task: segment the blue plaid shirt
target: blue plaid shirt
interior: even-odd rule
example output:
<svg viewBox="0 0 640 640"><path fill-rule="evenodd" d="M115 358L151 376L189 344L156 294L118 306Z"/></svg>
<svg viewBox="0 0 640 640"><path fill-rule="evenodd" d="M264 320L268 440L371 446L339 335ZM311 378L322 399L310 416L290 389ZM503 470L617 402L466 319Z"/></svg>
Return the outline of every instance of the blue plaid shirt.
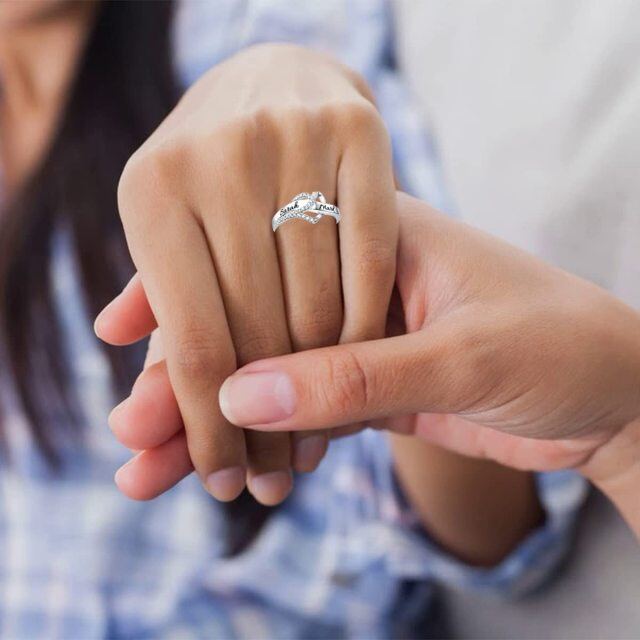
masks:
<svg viewBox="0 0 640 640"><path fill-rule="evenodd" d="M0 637L5 638L253 638L370 638L429 634L433 584L438 582L514 595L541 583L565 551L575 513L584 498L585 484L570 472L538 475L539 494L547 513L545 524L493 570L467 567L432 544L396 487L386 435L370 431L333 443L318 472L298 478L291 499L270 518L253 545L238 557L223 558L224 513L191 476L162 497L148 503L134 503L116 492L112 472L128 458L128 452L115 442L105 423L113 400L109 393L109 371L93 337L76 278L73 254L64 235L57 240L54 276L59 312L65 327L77 385L87 414L83 439L60 439L66 462L62 475L53 476L37 453L8 382L0 389L13 461L0 469ZM393 65L393 45L389 9L382 0L303 2L295 0L245 2L220 0L182 5L176 23L176 59L185 84L239 48L258 41L293 41L333 52L369 79L393 137L397 173L406 188L444 209L449 209L432 146ZM52 409L51 423L60 419Z"/></svg>

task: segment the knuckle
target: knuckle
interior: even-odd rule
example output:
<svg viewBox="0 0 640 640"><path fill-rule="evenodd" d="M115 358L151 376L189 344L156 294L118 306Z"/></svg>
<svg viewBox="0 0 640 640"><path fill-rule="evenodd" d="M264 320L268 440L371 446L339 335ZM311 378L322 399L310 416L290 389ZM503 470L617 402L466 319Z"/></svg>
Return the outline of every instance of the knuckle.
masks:
<svg viewBox="0 0 640 640"><path fill-rule="evenodd" d="M386 131L380 115L375 106L370 102L363 98L356 98L336 105L336 117L351 134L359 136L368 136Z"/></svg>
<svg viewBox="0 0 640 640"><path fill-rule="evenodd" d="M127 217L135 211L137 216L143 212L139 206L139 202L146 202L151 196L158 197L158 195L173 192L172 186L180 181L179 170L181 163L181 151L173 145L168 145L155 147L151 150L144 146L137 150L129 159L124 168L119 181L117 191L118 205L122 216Z"/></svg>
<svg viewBox="0 0 640 640"><path fill-rule="evenodd" d="M190 380L210 380L222 377L235 369L235 364L230 356L220 349L219 342L207 332L200 330L188 330L182 337L178 339L174 351L174 361L179 374Z"/></svg>
<svg viewBox="0 0 640 640"><path fill-rule="evenodd" d="M317 391L319 395L317 400L321 408L340 415L358 415L363 413L367 407L372 393L372 381L354 352L346 349L326 356L320 364L324 379L328 381L327 386L319 385Z"/></svg>
<svg viewBox="0 0 640 640"><path fill-rule="evenodd" d="M292 314L290 324L293 346L296 351L306 349L315 348L337 344L342 328L343 315L341 306L333 304L316 305L310 313L302 315Z"/></svg>
<svg viewBox="0 0 640 640"><path fill-rule="evenodd" d="M279 336L277 331L265 325L258 324L254 326L244 327L242 333L235 338L234 342L237 354L239 367L240 366L261 358L278 355L287 351L283 346L283 340Z"/></svg>

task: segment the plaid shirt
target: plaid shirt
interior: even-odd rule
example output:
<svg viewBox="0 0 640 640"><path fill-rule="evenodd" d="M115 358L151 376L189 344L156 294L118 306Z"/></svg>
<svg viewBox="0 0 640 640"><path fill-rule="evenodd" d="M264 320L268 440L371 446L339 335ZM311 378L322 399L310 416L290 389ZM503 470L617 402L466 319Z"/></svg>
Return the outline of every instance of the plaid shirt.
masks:
<svg viewBox="0 0 640 640"><path fill-rule="evenodd" d="M13 462L0 468L0 636L4 638L255 638L380 637L428 634L433 585L438 582L514 595L536 585L548 575L566 549L574 516L585 495L585 484L570 472L538 475L539 495L548 515L543 527L533 533L506 559L494 569L474 569L457 562L430 541L396 487L387 440L382 433L370 431L333 443L318 472L298 478L291 499L273 514L250 549L233 559L222 558L224 513L192 476L153 502L137 503L120 496L112 482L113 471L128 458L128 452L115 441L105 423L111 405L108 366L95 343L79 289L73 254L64 235L56 240L54 274L59 313L65 328L77 386L86 411L86 423L82 439L60 436L66 464L61 475L54 476L38 455L8 383L0 389ZM176 60L186 85L204 70L240 48L256 41L293 41L331 51L369 78L392 135L397 172L405 188L443 208L449 209L434 153L407 92L393 68L391 20L383 0L304 2L296 0L240 2L183 3L176 21ZM51 423L61 420L52 408Z"/></svg>

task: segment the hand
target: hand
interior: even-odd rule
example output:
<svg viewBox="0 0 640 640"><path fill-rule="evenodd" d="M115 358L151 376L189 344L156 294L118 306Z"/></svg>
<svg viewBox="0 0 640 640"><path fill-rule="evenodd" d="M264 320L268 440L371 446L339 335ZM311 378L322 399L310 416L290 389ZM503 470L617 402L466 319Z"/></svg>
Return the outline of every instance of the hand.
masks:
<svg viewBox="0 0 640 640"><path fill-rule="evenodd" d="M271 505L283 499L291 487L290 466L309 471L324 453L325 435L303 442L296 435L292 454L289 433L271 434L234 429L222 416L217 400L220 383L239 367L257 359L327 345L382 336L394 276L397 230L389 140L366 87L353 73L324 56L289 45L264 45L248 49L213 69L189 91L167 119L127 163L119 188L120 211L132 256L140 274L98 318L95 332L112 345L141 340L159 325L166 357L144 370L130 396L111 416L114 429L140 415L140 407L184 427L191 461L208 490L222 501L235 498L246 484L260 502ZM166 484L129 482L141 465L183 448L183 436L168 439L161 428L144 438L121 432L122 439L133 449L154 449L138 456L119 475L120 486L133 497L148 498L168 488ZM314 227L303 221L290 221L272 233L271 215L298 192L319 189L343 211L339 235L334 220L325 218ZM148 389L167 387L169 379L178 401L149 400ZM169 485L191 469L185 456L178 462L172 458Z"/></svg>
<svg viewBox="0 0 640 640"><path fill-rule="evenodd" d="M372 420L377 427L414 435L459 453L493 460L519 469L544 471L575 466L607 491L614 499L621 476L640 475L640 420L632 421L640 412L640 320L638 314L593 285L550 266L506 244L441 215L415 199L398 194L398 210L401 221L396 296L390 309L388 339L313 351L254 363L238 371L226 382L221 394L225 415L236 424L263 429L286 429L290 423L315 428ZM157 463L154 449L138 468L137 483L153 477L170 485L169 470L176 461L189 461L185 446L180 446L180 423L166 415L153 421L129 422L127 429L142 440L156 428L175 439L175 447ZM169 381L159 377L153 398L169 407L175 406ZM286 402L276 402L283 389L291 393ZM283 407L294 413L274 420ZM281 379L274 392L274 373ZM633 522L629 508L625 514Z"/></svg>
<svg viewBox="0 0 640 640"><path fill-rule="evenodd" d="M403 334L367 343L339 346L255 362L239 370L221 387L222 412L235 424L272 432L298 425L313 429L372 420L379 426L403 433L412 433L461 453L490 458L515 468L540 470L579 466L593 476L605 471L604 463L593 469L594 460L611 460L604 444L634 443L638 453L640 405L640 315L596 286L546 264L498 240L442 216L419 201L400 195L398 203L401 224L397 271L399 297L392 309L390 333Z"/></svg>

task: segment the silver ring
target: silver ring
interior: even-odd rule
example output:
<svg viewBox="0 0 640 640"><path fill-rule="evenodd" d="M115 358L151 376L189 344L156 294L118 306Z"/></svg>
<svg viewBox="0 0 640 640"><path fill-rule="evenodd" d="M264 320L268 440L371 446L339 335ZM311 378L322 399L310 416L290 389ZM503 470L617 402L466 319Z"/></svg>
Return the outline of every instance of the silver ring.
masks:
<svg viewBox="0 0 640 640"><path fill-rule="evenodd" d="M304 192L297 195L286 205L278 210L274 215L272 219L272 228L274 233L280 225L289 220L294 219L301 219L313 224L317 224L323 216L328 216L333 217L338 225L341 218L341 214L338 207L327 203L324 195L320 192Z"/></svg>

